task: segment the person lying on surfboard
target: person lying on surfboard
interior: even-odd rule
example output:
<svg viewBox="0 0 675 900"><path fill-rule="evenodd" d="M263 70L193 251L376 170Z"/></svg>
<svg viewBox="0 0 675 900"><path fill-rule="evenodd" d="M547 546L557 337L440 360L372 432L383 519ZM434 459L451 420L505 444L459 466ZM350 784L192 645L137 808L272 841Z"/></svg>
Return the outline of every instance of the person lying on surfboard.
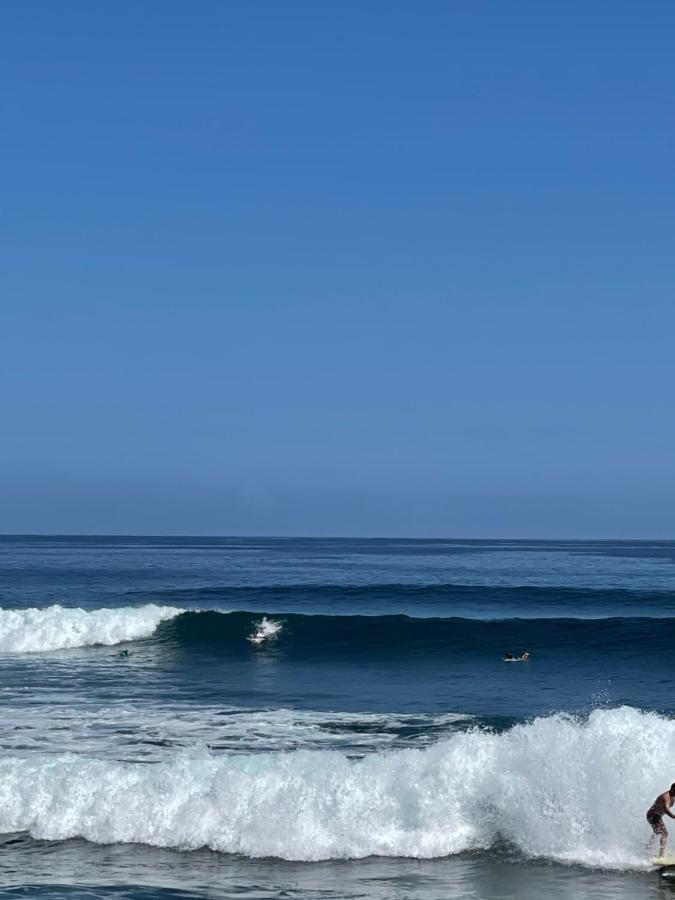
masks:
<svg viewBox="0 0 675 900"><path fill-rule="evenodd" d="M651 827L653 832L649 842L650 845L655 835L659 835L660 839L660 844L659 857L664 857L668 838L668 831L663 821L663 816L667 815L675 820L675 816L671 811L672 806L675 798L675 783L672 783L669 790L658 796L646 814L647 821Z"/></svg>

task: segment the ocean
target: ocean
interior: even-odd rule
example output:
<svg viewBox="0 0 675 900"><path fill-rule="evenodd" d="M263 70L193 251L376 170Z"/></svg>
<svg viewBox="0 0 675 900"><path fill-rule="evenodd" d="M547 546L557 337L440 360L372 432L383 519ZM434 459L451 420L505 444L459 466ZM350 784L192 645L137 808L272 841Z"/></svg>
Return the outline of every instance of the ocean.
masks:
<svg viewBox="0 0 675 900"><path fill-rule="evenodd" d="M90 898L376 898L476 898L626 898L675 896L675 882L659 876L648 863L646 809L675 779L675 700L673 689L675 622L675 542L411 540L0 536L0 889L6 897ZM503 655L531 653L527 662L504 663ZM253 641L264 621L264 640Z"/></svg>

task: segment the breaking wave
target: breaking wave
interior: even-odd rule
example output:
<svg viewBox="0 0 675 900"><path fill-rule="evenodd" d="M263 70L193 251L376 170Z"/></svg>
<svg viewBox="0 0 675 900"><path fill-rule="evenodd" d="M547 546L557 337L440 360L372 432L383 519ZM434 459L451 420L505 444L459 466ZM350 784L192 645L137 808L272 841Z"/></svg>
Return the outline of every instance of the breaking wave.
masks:
<svg viewBox="0 0 675 900"><path fill-rule="evenodd" d="M57 605L44 608L12 609L0 609L0 653L30 653L96 645L113 645L150 636L162 622L180 615L182 611L177 608L150 604L137 607L109 608L86 610L79 608L67 608Z"/></svg>
<svg viewBox="0 0 675 900"><path fill-rule="evenodd" d="M76 756L6 756L0 760L0 832L26 831L36 839L63 840L79 836L97 843L142 843L159 847L193 849L203 847L247 856L305 860L359 858L372 855L432 858L508 843L525 856L609 868L642 867L647 860L643 845L649 834L643 813L657 794L673 780L672 760L675 756L675 721L626 707L595 711L584 721L560 714L516 726L500 734L477 730L454 734L428 748L384 752L354 762L336 749L223 756L182 752L170 761L147 765Z"/></svg>
<svg viewBox="0 0 675 900"><path fill-rule="evenodd" d="M554 648L556 653L573 655L602 646L605 653L615 653L632 658L637 653L668 653L675 637L675 618L619 617L592 620L575 618L547 618L491 620L454 617L444 618L420 618L403 615L317 615L287 614L280 620L246 611L186 610L178 607L147 604L142 606L104 608L89 610L56 605L40 609L0 609L0 653L32 653L150 639L160 645L179 646L189 652L233 658L250 655L252 643L277 646L288 658L329 660L404 658L411 661L436 657L444 659L483 656L499 660L505 651L542 653Z"/></svg>

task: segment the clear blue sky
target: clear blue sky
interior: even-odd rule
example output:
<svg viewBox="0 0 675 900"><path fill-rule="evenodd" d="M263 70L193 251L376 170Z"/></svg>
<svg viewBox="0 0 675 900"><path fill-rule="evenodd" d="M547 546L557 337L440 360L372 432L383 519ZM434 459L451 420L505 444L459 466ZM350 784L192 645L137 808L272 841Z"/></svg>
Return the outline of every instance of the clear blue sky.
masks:
<svg viewBox="0 0 675 900"><path fill-rule="evenodd" d="M0 531L347 535L675 537L675 247L675 7L674 3L443 0L419 2L284 2L7 0L0 11L1 136Z"/></svg>

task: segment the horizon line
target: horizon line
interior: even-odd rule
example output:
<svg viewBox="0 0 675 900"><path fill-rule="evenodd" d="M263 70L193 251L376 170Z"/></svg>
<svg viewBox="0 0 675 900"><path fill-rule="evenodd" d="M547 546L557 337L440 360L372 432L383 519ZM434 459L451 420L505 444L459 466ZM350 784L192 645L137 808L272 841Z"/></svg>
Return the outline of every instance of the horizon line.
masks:
<svg viewBox="0 0 675 900"><path fill-rule="evenodd" d="M549 542L572 543L590 542L599 543L626 543L630 542L649 543L675 543L675 538L623 537L526 537L503 536L481 537L464 536L460 537L440 536L433 537L377 535L342 535L336 534L316 535L296 534L292 535L272 534L167 533L77 532L0 532L0 540L8 538L21 539L46 538L79 539L85 538L164 539L169 538L199 540L217 539L224 540L262 540L295 541L330 540L361 541L375 540L380 541L471 542Z"/></svg>

